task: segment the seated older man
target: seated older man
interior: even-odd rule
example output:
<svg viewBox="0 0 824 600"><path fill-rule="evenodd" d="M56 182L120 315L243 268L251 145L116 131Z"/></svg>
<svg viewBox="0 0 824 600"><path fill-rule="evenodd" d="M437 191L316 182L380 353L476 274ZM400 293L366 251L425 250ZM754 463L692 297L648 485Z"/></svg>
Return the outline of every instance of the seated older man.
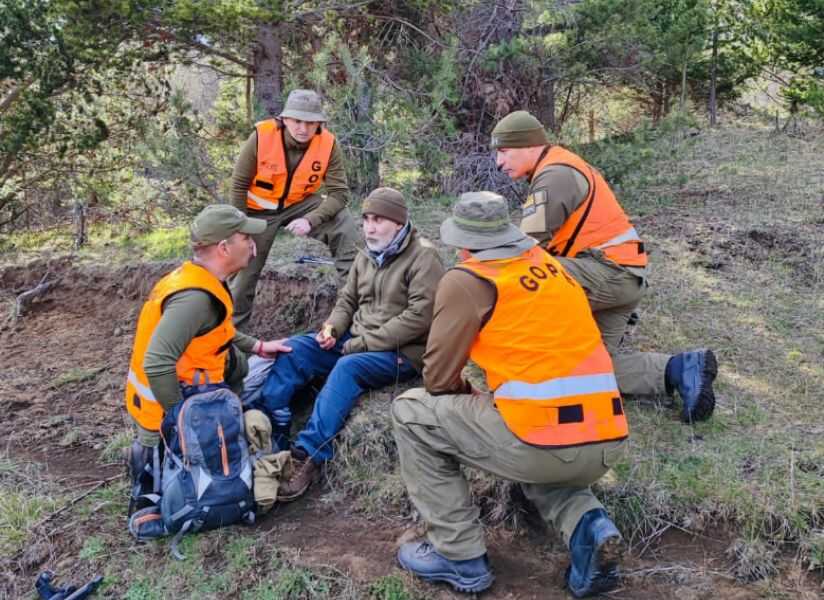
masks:
<svg viewBox="0 0 824 600"><path fill-rule="evenodd" d="M431 243L418 235L409 220L405 199L401 193L391 188L377 188L364 200L362 228L367 248L358 254L333 310L319 333L292 337L285 343L293 350L279 357L268 375L258 407L268 415L273 424L273 446L286 450L291 423L290 403L295 393L317 377L327 377L326 382L316 399L311 417L290 448L295 467L292 477L281 485L278 497L280 501L292 501L303 495L313 481L321 464L332 457L332 440L341 429L356 400L366 391L409 380L419 373L430 324L436 287L444 271L439 255Z"/></svg>

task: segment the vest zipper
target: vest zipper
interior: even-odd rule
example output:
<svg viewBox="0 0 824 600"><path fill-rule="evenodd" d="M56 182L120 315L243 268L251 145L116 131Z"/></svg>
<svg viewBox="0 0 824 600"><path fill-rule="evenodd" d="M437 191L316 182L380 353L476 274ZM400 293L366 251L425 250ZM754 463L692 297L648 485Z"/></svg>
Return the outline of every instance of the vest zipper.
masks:
<svg viewBox="0 0 824 600"><path fill-rule="evenodd" d="M228 456L222 424L218 422L217 430L219 441L219 445L221 454L221 458L223 469L224 476L229 476L229 467Z"/></svg>
<svg viewBox="0 0 824 600"><path fill-rule="evenodd" d="M289 165L288 153L285 141L285 125L280 129L281 140L287 171L287 178L285 184L284 191L278 201L278 212L284 209L284 203L290 192L291 183L295 172L300 168L302 162L308 153L309 149L308 145L306 149L293 170L290 170ZM308 144L311 144L314 139L314 135Z"/></svg>

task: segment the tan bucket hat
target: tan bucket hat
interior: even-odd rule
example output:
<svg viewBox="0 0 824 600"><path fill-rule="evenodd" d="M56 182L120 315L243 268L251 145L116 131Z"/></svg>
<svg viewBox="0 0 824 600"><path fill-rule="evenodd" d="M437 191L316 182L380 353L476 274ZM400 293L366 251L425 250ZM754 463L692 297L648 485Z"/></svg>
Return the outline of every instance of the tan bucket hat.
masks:
<svg viewBox="0 0 824 600"><path fill-rule="evenodd" d="M453 216L446 219L440 227L441 240L450 246L472 250L483 250L515 244L528 237L511 223L506 200L500 195L487 191L463 193L453 208Z"/></svg>
<svg viewBox="0 0 824 600"><path fill-rule="evenodd" d="M327 118L323 111L321 96L313 90L297 89L291 91L287 99L283 110L279 116L281 118L286 117L311 122L326 122Z"/></svg>

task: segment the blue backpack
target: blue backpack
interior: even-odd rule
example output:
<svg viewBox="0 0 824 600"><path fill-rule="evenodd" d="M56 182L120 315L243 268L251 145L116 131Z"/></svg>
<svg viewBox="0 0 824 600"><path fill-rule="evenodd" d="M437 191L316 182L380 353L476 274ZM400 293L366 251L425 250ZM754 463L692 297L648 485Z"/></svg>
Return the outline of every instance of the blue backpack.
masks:
<svg viewBox="0 0 824 600"><path fill-rule="evenodd" d="M135 512L130 519L129 530L139 541L176 533L172 545L172 554L179 559L183 558L176 545L185 533L209 530L239 522L254 523L255 509L252 480L253 466L244 433L242 407L239 398L226 387L219 388L190 396L179 405L174 421L166 419L163 429L164 441L167 445L161 474L161 493L154 506Z"/></svg>

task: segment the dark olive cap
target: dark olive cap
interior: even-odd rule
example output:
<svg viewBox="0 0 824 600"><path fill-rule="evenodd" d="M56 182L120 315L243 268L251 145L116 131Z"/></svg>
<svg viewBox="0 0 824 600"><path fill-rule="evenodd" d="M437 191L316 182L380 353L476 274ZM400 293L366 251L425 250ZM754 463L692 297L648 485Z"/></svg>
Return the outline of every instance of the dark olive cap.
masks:
<svg viewBox="0 0 824 600"><path fill-rule="evenodd" d="M490 145L491 149L506 148L517 148L537 146L543 146L549 144L549 140L544 128L538 119L528 112L523 110L510 113L498 122L492 131Z"/></svg>
<svg viewBox="0 0 824 600"><path fill-rule="evenodd" d="M213 245L227 239L237 232L253 235L263 233L266 227L266 221L262 219L250 218L244 213L232 205L224 204L206 206L195 218L190 228L190 235L193 246L202 247Z"/></svg>

